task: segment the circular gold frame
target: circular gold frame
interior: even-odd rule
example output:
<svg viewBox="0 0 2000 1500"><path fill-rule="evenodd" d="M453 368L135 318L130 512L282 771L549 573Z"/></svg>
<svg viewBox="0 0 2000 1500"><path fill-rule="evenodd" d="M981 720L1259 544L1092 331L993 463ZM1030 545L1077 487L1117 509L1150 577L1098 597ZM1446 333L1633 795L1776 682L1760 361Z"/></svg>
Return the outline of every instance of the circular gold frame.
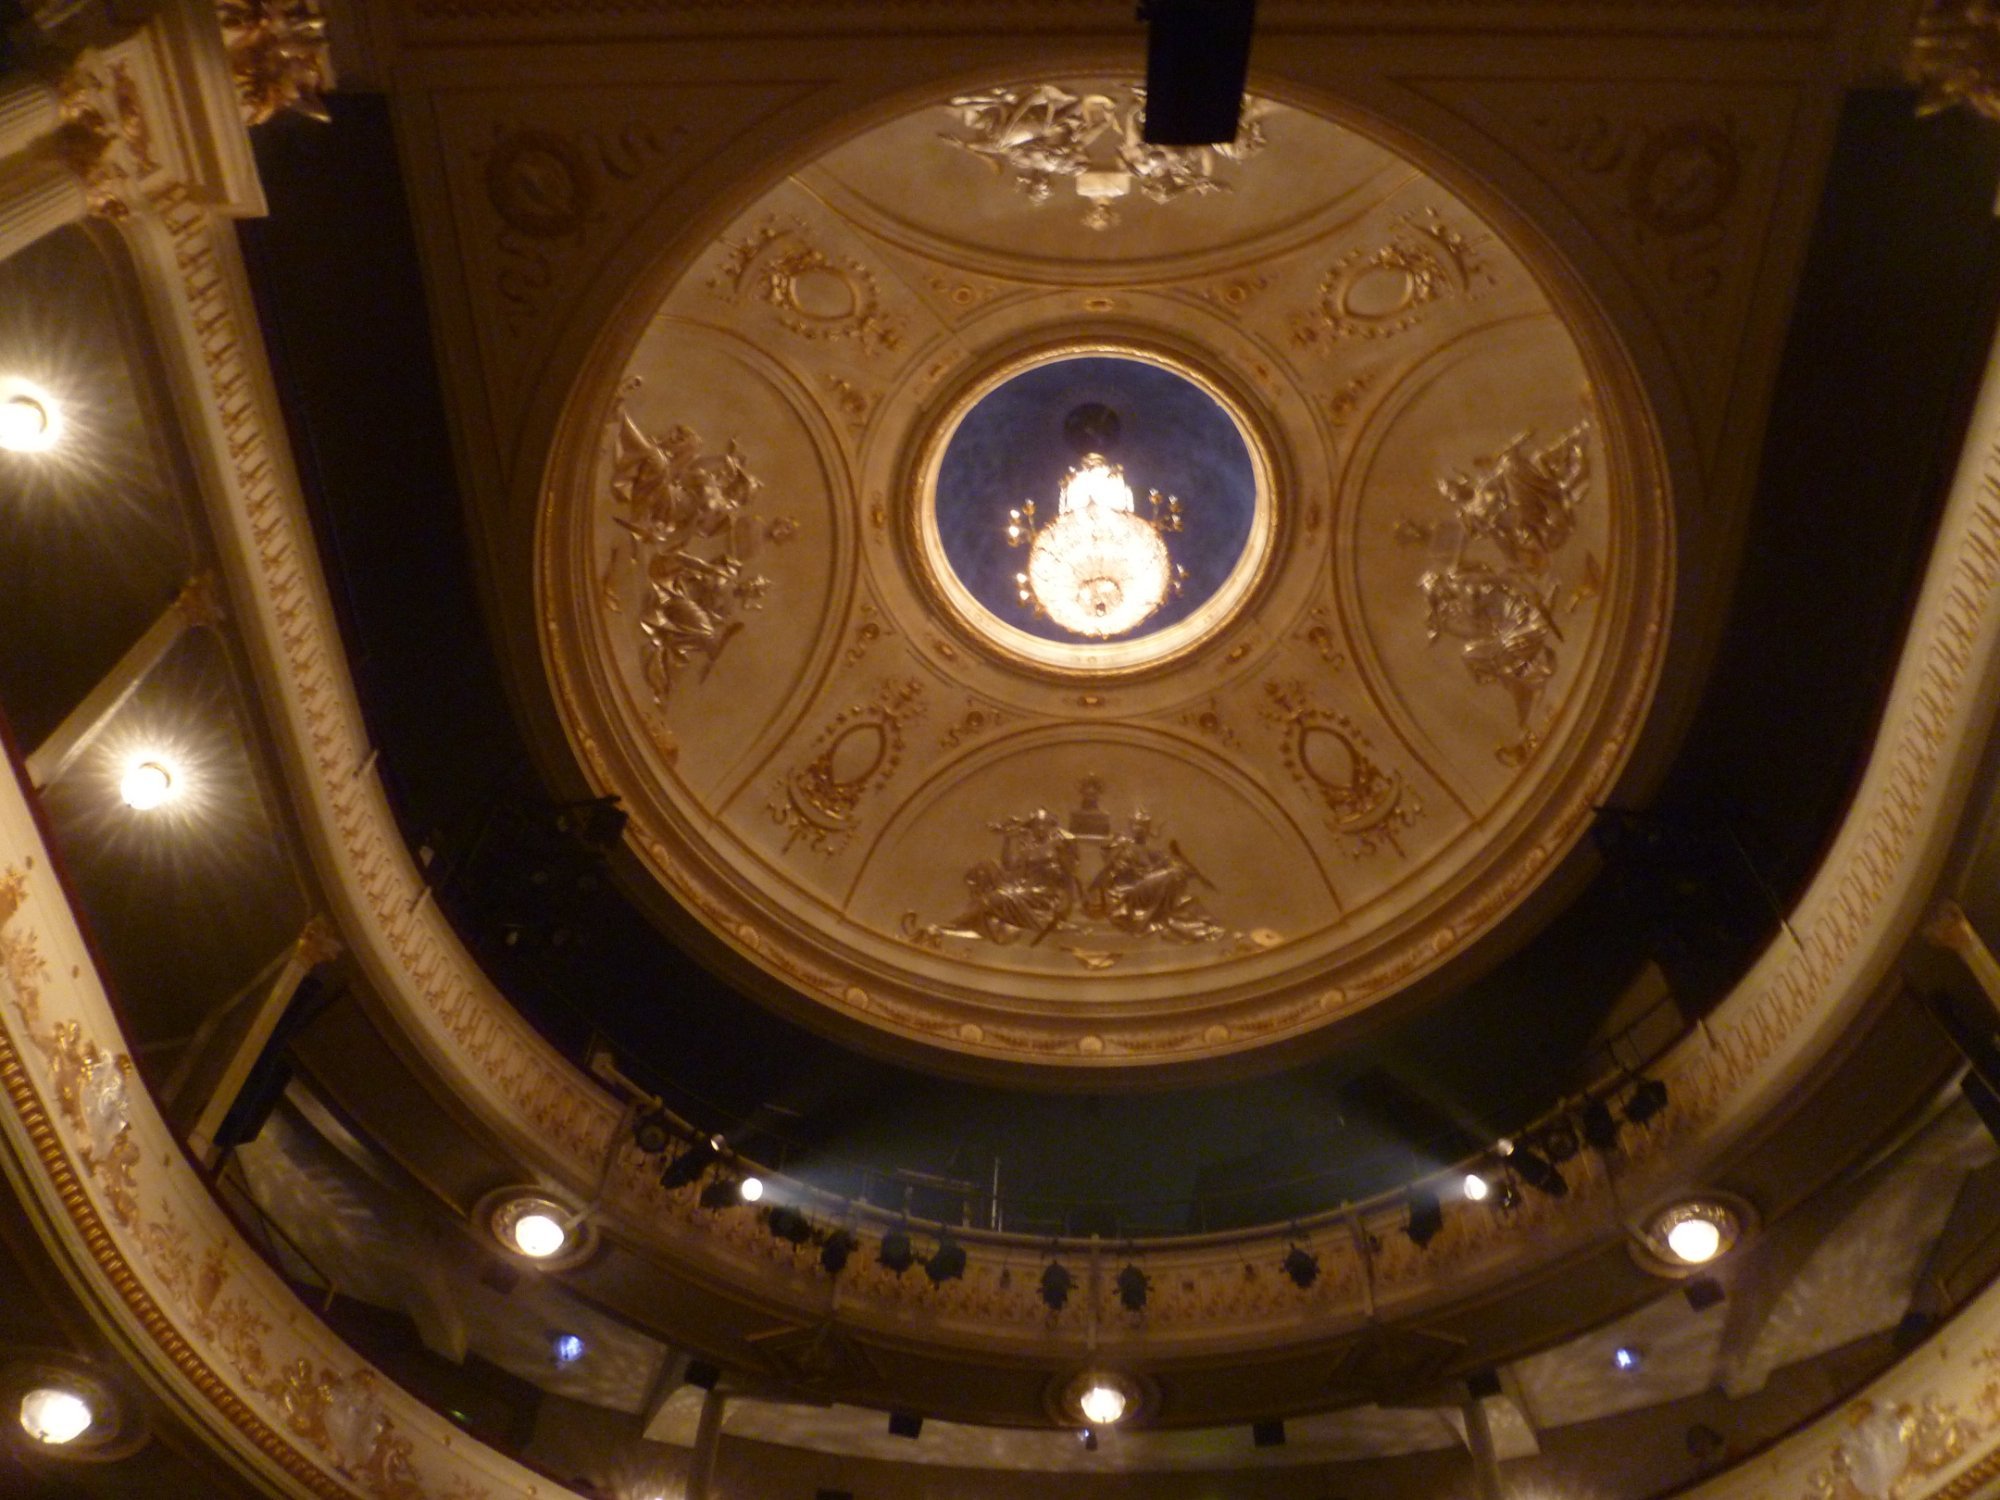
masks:
<svg viewBox="0 0 2000 1500"><path fill-rule="evenodd" d="M940 617L956 625L966 639L1003 663L1032 674L1097 679L1121 677L1175 661L1214 637L1242 612L1270 571L1278 532L1279 508L1270 440L1235 391L1193 361L1150 344L1111 337L1079 337L1042 345L986 366L964 384L924 434L912 472L906 540L914 572ZM1056 642L1031 633L997 616L963 584L945 553L936 523L936 481L949 441L972 408L998 387L1024 372L1067 360L1094 356L1132 359L1163 369L1190 382L1216 402L1234 425L1250 457L1256 487L1250 533L1235 566L1211 598L1181 621L1140 638L1106 642Z"/></svg>

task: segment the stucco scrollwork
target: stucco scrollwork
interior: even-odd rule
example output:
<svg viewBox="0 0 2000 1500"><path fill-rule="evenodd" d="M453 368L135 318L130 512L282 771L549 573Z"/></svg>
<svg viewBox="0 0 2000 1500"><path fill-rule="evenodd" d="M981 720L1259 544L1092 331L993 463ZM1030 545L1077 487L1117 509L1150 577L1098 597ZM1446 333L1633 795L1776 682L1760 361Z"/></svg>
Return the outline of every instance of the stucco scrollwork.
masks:
<svg viewBox="0 0 2000 1500"><path fill-rule="evenodd" d="M643 655L645 677L659 707L666 707L676 677L692 663L705 676L744 623L743 614L760 606L770 581L751 566L764 541L783 542L794 533L785 518L761 519L751 511L762 485L746 468L742 450L733 438L721 453L705 452L701 437L683 424L656 438L644 434L620 406L609 492L617 523L629 536L614 547L604 580L603 605L609 613L625 613L633 578L638 596L632 612Z"/></svg>
<svg viewBox="0 0 2000 1500"><path fill-rule="evenodd" d="M1083 221L1089 228L1104 230L1119 222L1113 203L1136 192L1154 203L1227 191L1228 184L1216 175L1219 162L1240 163L1264 149L1263 106L1247 98L1235 140L1199 147L1156 145L1143 140L1145 91L1137 85L1116 86L1105 92L1077 94L1051 82L1028 86L995 88L954 96L946 106L959 117L959 132L943 132L939 138L988 162L996 172L1006 174L1033 204L1048 202L1058 181L1068 181L1085 205Z"/></svg>

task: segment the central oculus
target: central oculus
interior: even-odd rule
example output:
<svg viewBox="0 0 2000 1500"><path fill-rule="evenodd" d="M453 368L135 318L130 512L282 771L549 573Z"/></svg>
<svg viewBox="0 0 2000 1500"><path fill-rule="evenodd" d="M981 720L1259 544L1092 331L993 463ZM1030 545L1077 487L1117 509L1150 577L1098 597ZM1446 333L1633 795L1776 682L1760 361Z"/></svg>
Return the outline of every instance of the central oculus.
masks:
<svg viewBox="0 0 2000 1500"><path fill-rule="evenodd" d="M1008 362L964 394L933 432L917 511L923 560L946 601L979 638L1023 663L1087 672L1126 671L1179 654L1211 635L1236 610L1261 571L1271 536L1268 467L1240 410L1213 381L1168 356L1135 349L1072 345Z"/></svg>

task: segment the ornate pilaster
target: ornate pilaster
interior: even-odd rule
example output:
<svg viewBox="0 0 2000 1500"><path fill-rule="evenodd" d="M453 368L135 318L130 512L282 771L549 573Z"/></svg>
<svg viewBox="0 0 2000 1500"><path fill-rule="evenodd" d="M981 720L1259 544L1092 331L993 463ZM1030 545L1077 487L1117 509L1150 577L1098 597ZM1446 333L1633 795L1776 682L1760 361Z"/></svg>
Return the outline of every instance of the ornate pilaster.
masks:
<svg viewBox="0 0 2000 1500"><path fill-rule="evenodd" d="M61 124L61 97L58 90L40 78L29 75L17 75L0 81L0 159L26 150L38 140L52 133Z"/></svg>

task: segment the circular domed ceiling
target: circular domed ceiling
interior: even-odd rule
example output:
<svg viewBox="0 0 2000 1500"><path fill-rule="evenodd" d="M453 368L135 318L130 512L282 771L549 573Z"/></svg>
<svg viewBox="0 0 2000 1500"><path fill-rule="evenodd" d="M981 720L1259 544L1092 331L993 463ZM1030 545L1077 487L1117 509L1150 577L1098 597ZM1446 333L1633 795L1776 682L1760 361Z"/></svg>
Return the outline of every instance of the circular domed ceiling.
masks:
<svg viewBox="0 0 2000 1500"><path fill-rule="evenodd" d="M1327 1025L1412 985L1489 933L1576 839L1619 768L1655 681L1672 547L1651 425L1618 349L1554 264L1407 154L1308 110L1257 99L1233 148L1145 146L1131 82L1062 78L994 87L878 123L762 193L713 244L679 246L663 266L651 316L608 334L610 373L573 393L540 527L544 647L573 746L598 788L625 801L634 847L668 894L769 975L777 1002L854 1034L1013 1062L1098 1068L1232 1053Z"/></svg>

